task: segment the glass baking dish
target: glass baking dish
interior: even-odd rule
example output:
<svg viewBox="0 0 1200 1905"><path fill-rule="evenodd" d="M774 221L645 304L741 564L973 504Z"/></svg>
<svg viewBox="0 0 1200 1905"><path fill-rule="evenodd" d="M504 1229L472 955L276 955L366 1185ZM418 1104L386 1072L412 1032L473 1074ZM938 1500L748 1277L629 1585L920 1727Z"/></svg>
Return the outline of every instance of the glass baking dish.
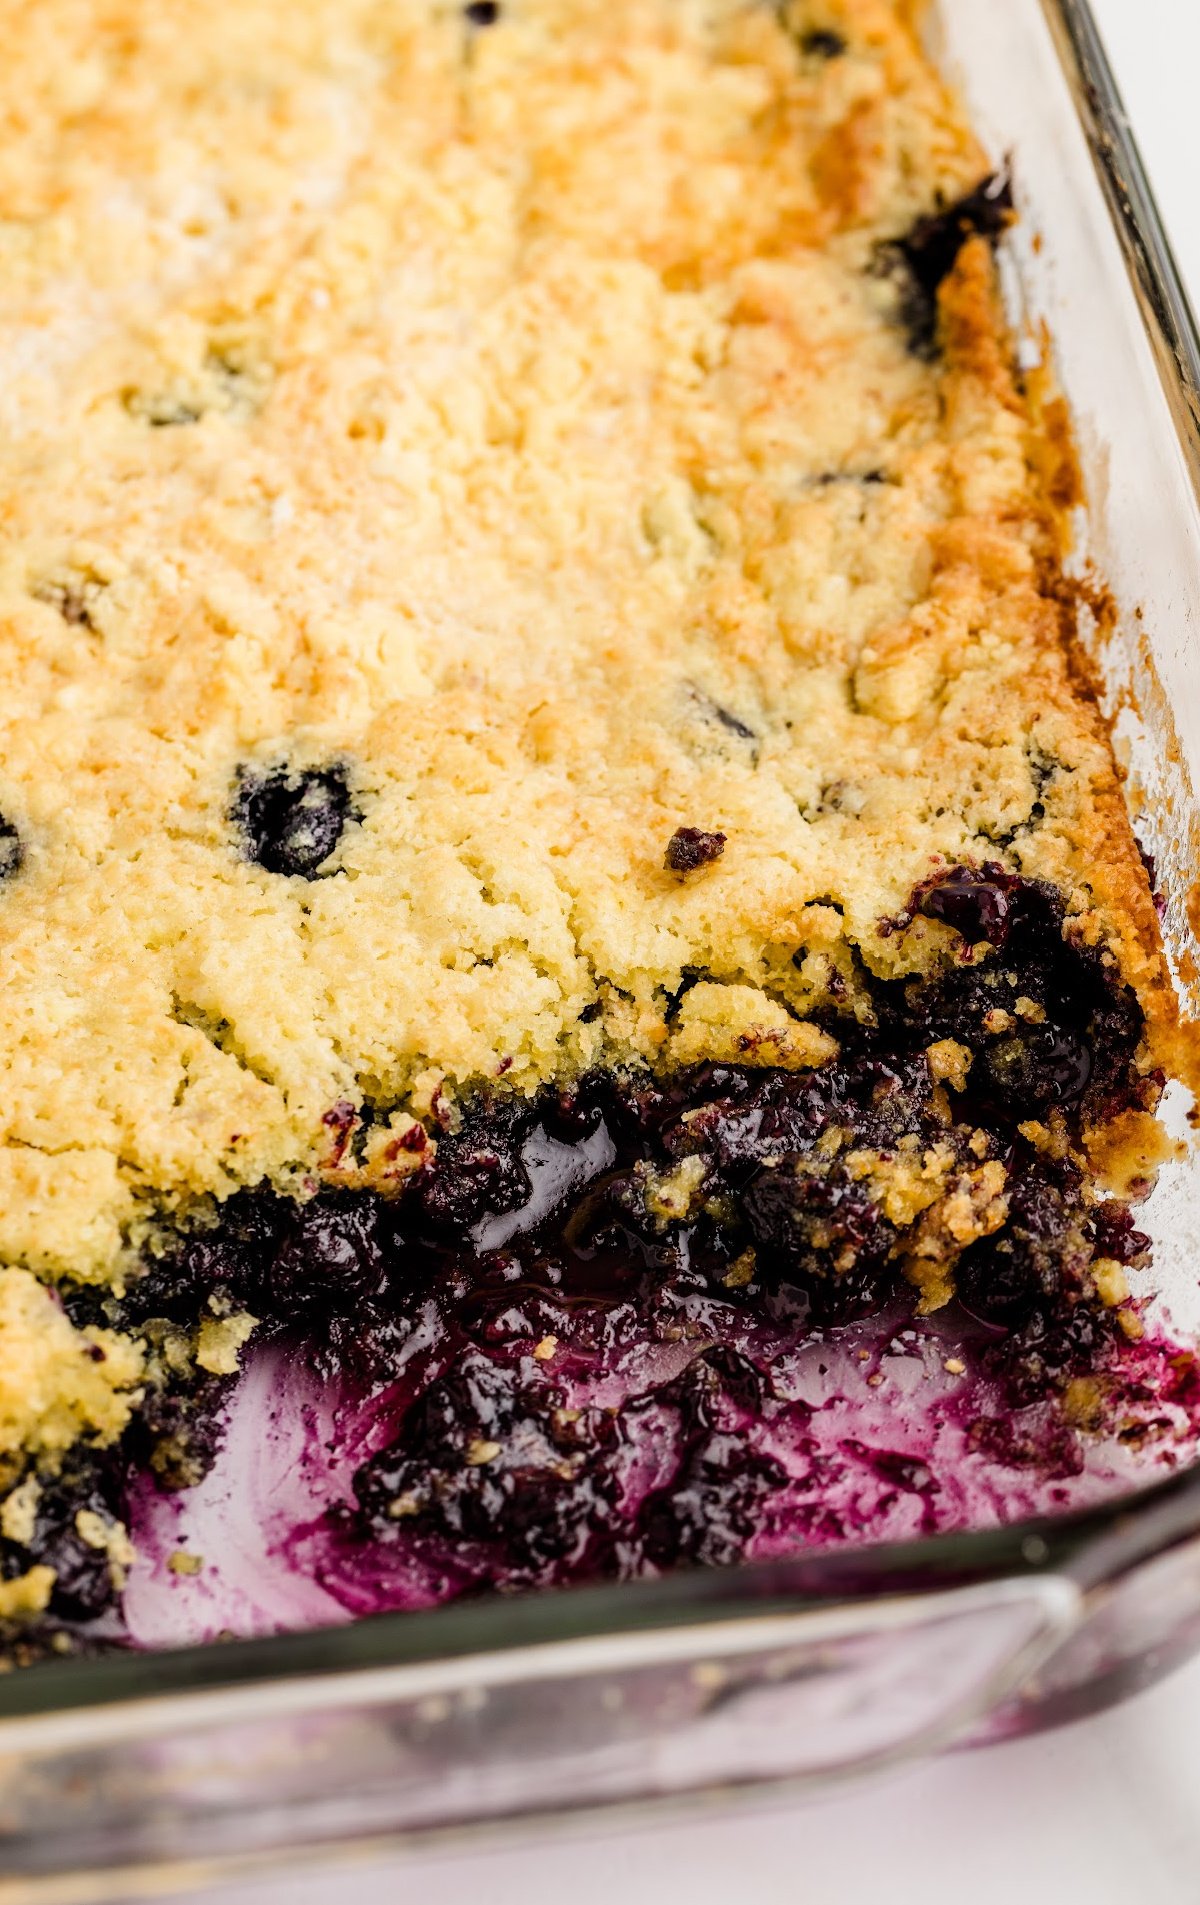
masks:
<svg viewBox="0 0 1200 1905"><path fill-rule="evenodd" d="M1200 1644L1200 1467L1086 1514L978 1533L609 1587L370 1619L349 1627L158 1653L67 1661L0 1680L0 1901L71 1901L159 1894L315 1854L521 1825L563 1814L773 1783L803 1788L971 1739L1053 1721L1116 1697ZM1140 837L1157 862L1169 952L1189 1012L1200 1016L1200 978L1187 917L1200 836L1200 673L1193 620L1200 597L1200 344L1085 0L945 0L928 18L934 49L995 157L1011 154L1022 222L1005 247L1002 270L1021 352L1031 366L1048 348L1073 409L1090 507L1079 523L1078 557L1111 587L1119 608L1115 629L1088 630L1115 727ZM1200 1144L1164 1171L1143 1221L1157 1239L1158 1306L1180 1336L1200 1335Z"/></svg>

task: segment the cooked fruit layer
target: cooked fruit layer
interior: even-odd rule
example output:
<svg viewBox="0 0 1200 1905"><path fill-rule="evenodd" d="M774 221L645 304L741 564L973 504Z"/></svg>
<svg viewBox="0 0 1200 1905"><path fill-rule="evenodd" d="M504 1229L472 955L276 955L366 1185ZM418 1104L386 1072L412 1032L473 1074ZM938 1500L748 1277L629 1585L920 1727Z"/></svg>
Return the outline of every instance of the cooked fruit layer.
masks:
<svg viewBox="0 0 1200 1905"><path fill-rule="evenodd" d="M545 1585L871 1536L871 1515L844 1526L838 1463L861 1469L861 1451L827 1450L780 1374L799 1351L879 1313L899 1332L949 1304L944 1345L961 1343L986 1391L965 1446L994 1464L1060 1478L1081 1468L1084 1433L1113 1426L1132 1394L1126 1366L1143 1328L1128 1284L1149 1250L1124 1201L1098 1197L1079 1146L1085 1128L1153 1107L1159 1085L1137 1069L1143 1015L1109 963L1072 933L1057 892L990 867L952 869L917 886L891 928L902 936L919 916L944 921L960 949L927 979L870 981L871 1014L830 1014L826 1034L833 1057L804 1068L714 1062L659 1076L646 1069L591 1073L529 1101L494 1091L463 1112L446 1103L439 1143L423 1145L399 1195L324 1191L301 1205L266 1188L230 1199L216 1222L148 1261L122 1297L80 1285L67 1298L75 1326L145 1343L144 1393L117 1450L73 1462L47 1489L28 1483L30 1519L0 1550L10 1578L46 1570L50 1625L93 1618L114 1600L121 1573L78 1529L113 1526L129 1489L194 1487L211 1468L240 1348L249 1336L324 1373L353 1419L377 1414L348 1497L332 1508L327 1534L339 1563L377 1575L397 1553L423 1585L393 1590L405 1606L480 1587ZM937 1493L951 1477L894 1453L897 1488ZM1142 1385L1135 1428L1181 1373L1186 1357ZM871 1474L889 1452L871 1444Z"/></svg>

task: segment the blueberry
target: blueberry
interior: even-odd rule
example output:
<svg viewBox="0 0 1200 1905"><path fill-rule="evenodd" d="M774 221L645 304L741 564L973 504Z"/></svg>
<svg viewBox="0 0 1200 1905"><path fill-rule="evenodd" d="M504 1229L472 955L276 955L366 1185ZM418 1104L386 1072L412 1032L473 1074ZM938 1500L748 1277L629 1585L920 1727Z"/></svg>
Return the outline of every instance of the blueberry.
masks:
<svg viewBox="0 0 1200 1905"><path fill-rule="evenodd" d="M825 489L840 484L857 484L868 488L881 486L887 484L889 480L886 470L876 467L858 471L843 469L835 469L821 472L812 479L814 487Z"/></svg>
<svg viewBox="0 0 1200 1905"><path fill-rule="evenodd" d="M518 1208L531 1197L532 1184L520 1152L534 1115L531 1106L500 1102L469 1115L461 1132L440 1138L434 1163L421 1175L416 1188L416 1200L427 1225L436 1235L462 1238L477 1222Z"/></svg>
<svg viewBox="0 0 1200 1905"><path fill-rule="evenodd" d="M353 1312L379 1291L386 1272L378 1225L377 1200L369 1196L319 1197L298 1210L293 1227L266 1272L270 1320Z"/></svg>
<svg viewBox="0 0 1200 1905"><path fill-rule="evenodd" d="M824 60L833 60L845 54L849 44L840 33L827 29L813 29L803 35L800 42L802 51L808 56Z"/></svg>
<svg viewBox="0 0 1200 1905"><path fill-rule="evenodd" d="M974 190L934 213L918 219L906 236L883 245L879 258L883 269L899 272L901 280L901 318L908 332L910 347L919 357L930 358L936 354L937 291L952 269L964 245L973 234L997 240L1011 222L1014 210L1011 180L1007 170L985 178Z"/></svg>
<svg viewBox="0 0 1200 1905"><path fill-rule="evenodd" d="M231 1379L197 1372L189 1384L176 1379L172 1387L149 1384L139 1413L121 1444L134 1473L152 1472L160 1487L176 1492L196 1485L210 1470L223 1441L222 1407L227 1398ZM153 1327L146 1332L148 1340L153 1337Z"/></svg>
<svg viewBox="0 0 1200 1905"><path fill-rule="evenodd" d="M1000 1231L967 1247L955 1268L955 1285L960 1302L975 1317L1009 1331L1027 1326L1035 1316L1046 1317L1062 1297L1067 1281L1064 1267L1080 1253L1073 1223L1073 1206L1079 1188L1070 1177L1062 1188L1048 1180L1038 1168L1017 1157L1009 1180L1009 1219Z"/></svg>
<svg viewBox="0 0 1200 1905"><path fill-rule="evenodd" d="M1002 1382L1009 1406L1020 1409L1042 1402L1076 1376L1095 1372L1109 1357L1120 1330L1112 1312L1100 1305L1083 1300L1071 1281L1061 1280L1058 1294L1037 1304L1031 1316L983 1354L985 1368Z"/></svg>
<svg viewBox="0 0 1200 1905"><path fill-rule="evenodd" d="M95 628L88 597L82 582L68 583L61 581L46 581L33 590L34 597L54 608L68 626L80 627L90 630ZM99 586L92 582L90 586L94 590Z"/></svg>
<svg viewBox="0 0 1200 1905"><path fill-rule="evenodd" d="M20 1573L31 1564L47 1565L56 1571L50 1611L60 1618L79 1621L93 1620L113 1604L117 1595L107 1550L93 1546L81 1536L75 1518L83 1511L96 1516L101 1524L109 1527L118 1515L120 1493L114 1464L100 1456L91 1461L76 1454L64 1474L41 1485L30 1542L21 1548L0 1540L0 1575Z"/></svg>
<svg viewBox="0 0 1200 1905"><path fill-rule="evenodd" d="M877 1034L898 1042L910 1037L954 1038L976 1053L966 1095L984 1117L1015 1122L1042 1115L1053 1105L1076 1108L1074 1115L1097 1123L1132 1105L1153 1108L1160 1085L1137 1070L1136 1057L1145 1022L1135 995L1120 980L1101 948L1088 946L1073 935L1061 894L1047 883L1009 874L996 864L979 868L955 867L916 886L906 912L880 928L904 931L916 913L943 919L971 942L988 939L999 955L976 964L944 966L925 979L889 984L866 980L875 995Z"/></svg>
<svg viewBox="0 0 1200 1905"><path fill-rule="evenodd" d="M486 28L494 25L500 17L501 11L500 0L468 0L468 4L464 7L464 16L468 24L477 28Z"/></svg>
<svg viewBox="0 0 1200 1905"><path fill-rule="evenodd" d="M790 1285L808 1292L820 1317L842 1321L878 1306L888 1259L896 1233L868 1194L836 1164L819 1174L807 1174L786 1158L777 1167L760 1170L738 1200L758 1252L760 1274L769 1283Z"/></svg>
<svg viewBox="0 0 1200 1905"><path fill-rule="evenodd" d="M903 1132L922 1129L929 1116L930 1084L925 1063L907 1055L890 1063L854 1057L805 1073L713 1067L689 1079L677 1111L687 1115L665 1125L662 1142L676 1155L701 1146L710 1151L737 1189L764 1158L807 1154L831 1125L850 1128L861 1142L888 1148Z"/></svg>
<svg viewBox="0 0 1200 1905"><path fill-rule="evenodd" d="M955 1269L955 1285L958 1299L969 1314L989 1324L1010 1329L1026 1322L1045 1294L1033 1258L1011 1236L972 1245L964 1252Z"/></svg>
<svg viewBox="0 0 1200 1905"><path fill-rule="evenodd" d="M668 843L665 856L665 865L669 870L682 874L686 874L713 862L723 854L727 836L720 832L707 832L693 827L680 827L672 836Z"/></svg>
<svg viewBox="0 0 1200 1905"><path fill-rule="evenodd" d="M345 768L336 764L324 769L292 769L284 765L263 773L244 768L239 771L232 816L245 841L249 857L269 872L312 879L336 848L347 823L359 817L352 803Z"/></svg>
<svg viewBox="0 0 1200 1905"><path fill-rule="evenodd" d="M230 1299L234 1307L255 1309L263 1300L263 1280L291 1214L291 1204L270 1194L247 1192L231 1197L222 1207L219 1225L188 1239L169 1254L146 1261L141 1275L129 1284L123 1303L121 1320L132 1326L157 1315L185 1323L194 1319L217 1293Z"/></svg>
<svg viewBox="0 0 1200 1905"><path fill-rule="evenodd" d="M732 1403L735 1409L748 1416L761 1415L768 1386L762 1370L741 1351L732 1347L719 1345L708 1350L691 1364L687 1373L689 1411L696 1421L708 1426L718 1424L724 1403Z"/></svg>
<svg viewBox="0 0 1200 1905"><path fill-rule="evenodd" d="M710 702L713 715L720 725L738 738L753 741L758 738L755 731L739 717L719 703Z"/></svg>
<svg viewBox="0 0 1200 1905"><path fill-rule="evenodd" d="M756 732L735 713L706 693L694 683L689 682L687 686L697 711L704 720L714 722L738 738L753 742L758 739Z"/></svg>
<svg viewBox="0 0 1200 1905"><path fill-rule="evenodd" d="M0 814L0 881L15 875L20 869L24 860L24 850L22 841L16 829L4 816Z"/></svg>
<svg viewBox="0 0 1200 1905"><path fill-rule="evenodd" d="M582 1141L598 1129L603 1115L602 1108L591 1081L585 1079L573 1084L549 1088L541 1108L541 1120L548 1134L558 1142L571 1143Z"/></svg>
<svg viewBox="0 0 1200 1905"><path fill-rule="evenodd" d="M1114 1259L1124 1265L1139 1265L1150 1251L1151 1239L1147 1234L1135 1228L1132 1212L1127 1204L1116 1198L1105 1201L1093 1212L1090 1223L1096 1256Z"/></svg>
<svg viewBox="0 0 1200 1905"><path fill-rule="evenodd" d="M963 866L955 867L920 884L909 901L909 911L944 922L958 932L971 944L983 941L997 947L1002 946L1008 936L1011 893L1021 882L995 864L989 863L981 870Z"/></svg>
<svg viewBox="0 0 1200 1905"><path fill-rule="evenodd" d="M366 1462L353 1478L360 1514L377 1537L388 1539L407 1533L452 1544L458 1560L501 1586L548 1580L579 1563L603 1535L612 1514L612 1487L603 1457L613 1440L612 1419L602 1411L566 1411L560 1391L541 1375L470 1349L409 1408L395 1443Z"/></svg>
<svg viewBox="0 0 1200 1905"><path fill-rule="evenodd" d="M125 394L124 402L128 412L153 428L167 428L195 425L203 414L200 408L160 394L150 394L135 390Z"/></svg>

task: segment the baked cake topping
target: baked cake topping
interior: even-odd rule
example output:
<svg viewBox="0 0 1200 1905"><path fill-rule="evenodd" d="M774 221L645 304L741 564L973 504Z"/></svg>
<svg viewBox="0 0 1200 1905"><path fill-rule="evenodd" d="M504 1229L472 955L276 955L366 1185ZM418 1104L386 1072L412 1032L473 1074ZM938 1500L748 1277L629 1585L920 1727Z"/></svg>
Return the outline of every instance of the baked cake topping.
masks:
<svg viewBox="0 0 1200 1905"><path fill-rule="evenodd" d="M399 1260L487 1282L540 1184L532 1133L570 1150L582 1198L553 1217L572 1278L621 1259L675 1276L681 1248L738 1304L790 1303L794 1330L913 1292L927 1313L953 1296L1011 1331L1082 1306L1110 1349L1119 1331L1095 1172L1137 1189L1151 1167L1162 1077L1186 1069L1151 897L1101 721L1072 658L1075 605L1060 573L1065 427L1045 378L1018 375L1000 313L993 257L1013 202L923 55L902 0L519 0L454 7L430 0L40 2L5 13L0 430L0 1221L2 1454L14 1487L104 1494L112 1517L130 1461L180 1487L204 1473L241 1348L281 1328L387 1360L414 1297ZM672 1494L627 1510L609 1426L559 1397L552 1355L514 1384L476 1363L438 1374L355 1494L363 1516L491 1541L496 1503L522 1520L506 1567L530 1580L609 1541L650 1560L728 1557L775 1484L774 1455L736 1446L754 1381L725 1344L658 1393L684 1449ZM17 1515L0 1576L80 1569ZM59 1591L38 1574L21 1607Z"/></svg>

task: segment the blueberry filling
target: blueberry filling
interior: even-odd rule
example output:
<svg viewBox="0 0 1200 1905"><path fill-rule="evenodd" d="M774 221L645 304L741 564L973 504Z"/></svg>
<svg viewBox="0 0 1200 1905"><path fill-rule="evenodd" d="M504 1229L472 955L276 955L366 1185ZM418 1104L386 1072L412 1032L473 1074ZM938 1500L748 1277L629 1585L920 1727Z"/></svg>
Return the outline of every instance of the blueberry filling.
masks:
<svg viewBox="0 0 1200 1905"><path fill-rule="evenodd" d="M16 874L23 864L24 851L22 842L16 828L0 813L0 882Z"/></svg>
<svg viewBox="0 0 1200 1905"><path fill-rule="evenodd" d="M30 1556L56 1572L49 1612L51 1622L87 1623L108 1610L115 1601L120 1577L104 1538L117 1524L121 1512L122 1478L118 1458L76 1453L58 1476L39 1485L31 1508L32 1528L26 1543L0 1536L0 1581L17 1578L30 1566Z"/></svg>
<svg viewBox="0 0 1200 1905"><path fill-rule="evenodd" d="M1072 1106L1090 1123L1101 1123L1127 1105L1153 1109L1162 1081L1138 1075L1134 1061L1143 1018L1133 992L1118 981L1102 950L1075 942L1060 894L1047 883L1019 878L987 863L982 869L953 868L916 887L905 912L883 926L890 931L907 931L917 913L949 924L961 936L963 959L950 963L915 990L911 983L877 986L877 1007L886 1023L900 1027L918 999L931 1036L958 1040L975 1055L963 1097L972 1114L1019 1120L1019 1113L1041 1118L1050 1108ZM990 956L977 961L968 949L982 942L994 948Z"/></svg>
<svg viewBox="0 0 1200 1905"><path fill-rule="evenodd" d="M838 484L857 484L868 488L886 485L889 480L886 471L876 468L870 468L862 471L846 470L830 470L821 472L811 480L816 488L829 488Z"/></svg>
<svg viewBox="0 0 1200 1905"><path fill-rule="evenodd" d="M668 870L683 874L689 873L718 859L724 851L727 836L720 832L708 832L692 827L681 827L670 837L665 854L665 864Z"/></svg>
<svg viewBox="0 0 1200 1905"><path fill-rule="evenodd" d="M660 1571L682 1564L727 1565L740 1559L753 1535L761 1529L789 1479L781 1465L769 1455L752 1448L744 1432L745 1419L763 1408L763 1383L756 1368L735 1351L717 1349L697 1357L678 1381L659 1392L659 1404L666 1403L676 1417L677 1443L670 1481L646 1497L637 1516L632 1547L624 1556L626 1572L643 1572L642 1562Z"/></svg>
<svg viewBox="0 0 1200 1905"><path fill-rule="evenodd" d="M910 1274L928 1218L888 1199L899 1163L941 1172L953 1197L986 1168L1003 1194L973 1231L948 1244L955 1293L948 1313L988 1399L970 1423L970 1444L1001 1464L1070 1475L1081 1461L1078 1435L1055 1402L1081 1376L1114 1382L1126 1344L1120 1313L1100 1298L1095 1265L1141 1267L1149 1247L1124 1203L1097 1199L1069 1145L1038 1146L1037 1121L1052 1115L1076 1135L1083 1119L1153 1102L1158 1083L1136 1071L1142 1014L1097 950L1075 942L1060 894L991 865L949 868L916 887L894 933L931 918L958 936L924 979L865 978L871 1012L829 1017L839 1055L809 1072L713 1063L659 1078L647 1071L600 1071L526 1101L485 1093L432 1145L402 1195L324 1191L303 1206L264 1190L230 1198L216 1225L152 1259L121 1297L82 1288L66 1299L73 1318L138 1332L148 1347L146 1397L119 1450L76 1457L41 1498L28 1542L0 1544L0 1574L11 1578L42 1559L58 1571L47 1623L79 1628L113 1606L117 1576L107 1552L85 1538L119 1515L128 1478L151 1473L161 1488L188 1489L214 1461L230 1379L188 1367L179 1350L201 1319L250 1311L282 1348L388 1414L324 1528L331 1555L431 1568L439 1597L730 1563L778 1539L791 1544L855 1538L855 1512L832 1504L833 1474L869 1472L882 1502L912 1499L918 1527L932 1527L939 1481L923 1457L849 1438L834 1463L813 1438L808 1471L796 1472L810 1429L808 1408L778 1376L799 1345L834 1344L874 1315L910 1336L916 1294ZM930 1044L947 1038L964 1046L971 1062L948 1079L932 1064Z"/></svg>
<svg viewBox="0 0 1200 1905"><path fill-rule="evenodd" d="M619 1431L610 1411L568 1409L565 1396L545 1377L471 1349L444 1376L434 1381L407 1413L396 1442L362 1466L353 1484L361 1516L377 1539L418 1532L458 1550L457 1558L513 1586L533 1585L579 1571L607 1572L602 1555L616 1497L615 1471L608 1460Z"/></svg>
<svg viewBox="0 0 1200 1905"><path fill-rule="evenodd" d="M232 816L242 836L249 858L270 872L313 879L335 850L348 822L357 818L344 768L336 764L324 769L300 770L282 766L261 774L245 767L239 771Z"/></svg>
<svg viewBox="0 0 1200 1905"><path fill-rule="evenodd" d="M988 863L981 869L960 867L922 883L915 891L911 912L944 922L970 942L985 941L993 947L1002 946L1008 934L1011 893L1021 885L1016 876L1006 874L998 864Z"/></svg>
<svg viewBox="0 0 1200 1905"><path fill-rule="evenodd" d="M991 175L957 201L917 220L906 236L882 245L878 259L883 270L897 279L900 295L900 316L914 354L927 359L936 355L937 294L970 236L979 235L995 243L1011 222L1014 208L1010 174L1006 170Z"/></svg>

